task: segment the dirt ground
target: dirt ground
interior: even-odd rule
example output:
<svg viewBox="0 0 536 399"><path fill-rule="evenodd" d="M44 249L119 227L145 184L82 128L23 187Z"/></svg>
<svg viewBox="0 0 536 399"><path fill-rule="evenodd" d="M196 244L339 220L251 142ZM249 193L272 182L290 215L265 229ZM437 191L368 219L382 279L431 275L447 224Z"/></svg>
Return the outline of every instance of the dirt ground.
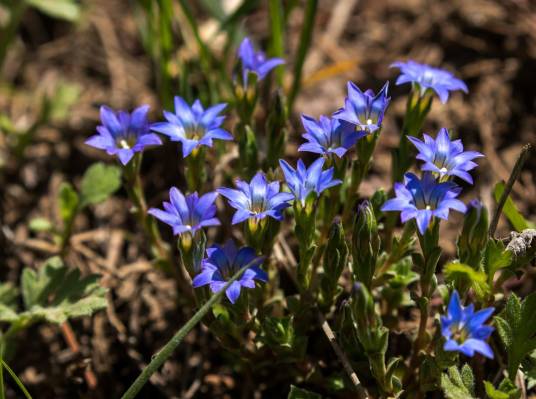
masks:
<svg viewBox="0 0 536 399"><path fill-rule="evenodd" d="M409 58L448 68L469 84L469 95L454 94L446 106L436 101L424 130L434 134L441 127L452 128L468 147L486 154L475 174L475 188L464 193L464 201L478 196L492 209L491 189L498 180L506 180L523 144L536 141L536 2L529 0L346 0L336 1L322 0L318 12L312 49L306 61L303 89L295 105L294 127L286 153L294 154L301 132L298 116L301 112L315 116L333 113L344 101L346 81L352 80L362 88L377 90L390 79L392 102L386 116L371 175L363 185L363 197L371 194L377 187L390 187L390 149L397 144L408 86L394 87L396 71L388 67L392 62ZM98 123L98 105L108 104L115 108L131 108L144 102L152 105L154 121L161 116L150 59L143 52L130 0L96 0L86 1L82 21L76 26L48 18L30 9L24 17L19 39L11 50L0 87L0 110L21 126L31 125L37 107L35 94L53 90L59 80L77 83L80 90L76 102L64 121L41 127L19 161L15 159L0 134L0 280L17 282L22 267L39 264L50 255L51 246L42 236L29 232L28 220L39 215L58 220L53 202L61 181L78 183L84 170L97 159L109 161L108 157L83 145ZM70 265L103 275L103 285L108 288L109 309L72 323L81 352L74 355L57 326L40 325L30 328L20 337L18 354L12 365L36 398L119 397L154 353L191 314L181 305L174 282L151 266L143 238L138 234L123 191L77 218L72 249L66 258ZM275 377L268 368L252 374L228 365L234 363L203 326L191 333L163 370L154 375L140 397L163 398L236 398L284 398L290 382L284 373ZM170 186L178 183L178 163L175 145L169 142L156 154L148 151L143 172L150 205L160 204ZM512 194L522 214L536 222L536 157L530 158ZM267 38L268 16L265 5L245 19L245 28L261 44ZM292 64L303 16L301 7L292 14L289 27L288 62ZM454 254L454 231L460 228L461 216L446 224L442 245L447 253ZM91 390L83 372L89 368L99 383ZM508 226L502 221L498 234L506 235ZM210 22L200 13L204 28L210 29ZM161 228L165 238L172 240L168 229ZM188 45L179 50L188 53Z"/></svg>

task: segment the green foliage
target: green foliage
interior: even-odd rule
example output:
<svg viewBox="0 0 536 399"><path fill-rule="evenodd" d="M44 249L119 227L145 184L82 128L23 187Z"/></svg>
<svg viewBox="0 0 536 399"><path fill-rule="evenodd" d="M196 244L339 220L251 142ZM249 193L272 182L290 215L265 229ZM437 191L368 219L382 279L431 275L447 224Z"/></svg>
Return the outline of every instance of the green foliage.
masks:
<svg viewBox="0 0 536 399"><path fill-rule="evenodd" d="M328 309L342 290L338 285L338 281L347 263L349 250L345 239L342 224L339 220L332 224L323 260L324 273L322 277L320 286L321 302L324 308Z"/></svg>
<svg viewBox="0 0 536 399"><path fill-rule="evenodd" d="M28 391L16 374L2 358L1 351L0 352L0 370L2 369L2 368L6 370L9 374L15 383L19 388L23 394L26 399L32 399L32 398ZM0 395L3 395L3 380L1 385L0 383ZM3 379L3 374L2 376L1 370L0 372L0 379Z"/></svg>
<svg viewBox="0 0 536 399"><path fill-rule="evenodd" d="M322 399L322 396L316 393L291 385L289 394L288 395L287 399Z"/></svg>
<svg viewBox="0 0 536 399"><path fill-rule="evenodd" d="M69 224L76 214L78 210L78 208L80 201L78 194L70 183L65 182L60 185L58 196L58 201L59 213L62 220L65 225Z"/></svg>
<svg viewBox="0 0 536 399"><path fill-rule="evenodd" d="M484 385L486 393L489 399L519 399L521 396L521 391L509 378L505 378L500 384L497 390L490 381L484 381Z"/></svg>
<svg viewBox="0 0 536 399"><path fill-rule="evenodd" d="M536 349L536 293L532 293L522 301L513 292L508 299L505 308L499 316L494 317L495 324L498 332L505 347L508 358L508 371L510 378L515 378L518 368L523 359Z"/></svg>
<svg viewBox="0 0 536 399"><path fill-rule="evenodd" d="M99 275L90 275L82 278L78 269L69 270L57 256L48 260L37 272L30 268L25 268L22 273L21 284L21 290L25 311L18 313L9 305L9 301L4 302L6 295L0 297L3 301L0 305L0 321L27 325L41 320L61 324L69 318L87 316L107 306L105 295L106 290L98 284Z"/></svg>
<svg viewBox="0 0 536 399"><path fill-rule="evenodd" d="M50 220L41 217L37 217L30 220L29 225L30 230L34 231L35 232L45 232L53 230L53 226Z"/></svg>
<svg viewBox="0 0 536 399"><path fill-rule="evenodd" d="M30 5L34 7L40 11L50 16L55 18L64 19L68 21L73 22L79 19L80 15L80 5L74 0L19 0L22 1L26 1Z"/></svg>
<svg viewBox="0 0 536 399"><path fill-rule="evenodd" d="M82 180L80 194L80 202L82 207L92 204L92 205L97 204L103 201L116 191L118 190L121 185L121 170L118 166L106 165L102 163L97 163L90 166L85 173Z"/></svg>
<svg viewBox="0 0 536 399"><path fill-rule="evenodd" d="M467 291L467 289L472 288L479 299L482 300L491 292L491 289L487 282L487 277L484 272L476 270L472 267L468 265L456 262L451 262L444 267L444 272L446 281L454 284L454 286L459 292L463 293Z"/></svg>
<svg viewBox="0 0 536 399"><path fill-rule="evenodd" d="M520 232L526 229L535 227L534 223L527 221L521 214L513 201L510 196L508 196L501 212L505 215L516 231ZM494 198L497 203L498 203L504 191L505 185L503 182L500 182L495 185L493 192Z"/></svg>
<svg viewBox="0 0 536 399"><path fill-rule="evenodd" d="M447 399L475 399L474 388L474 377L471 369L469 365L465 364L462 368L461 372L456 366L449 367L448 372L441 375L441 387Z"/></svg>
<svg viewBox="0 0 536 399"><path fill-rule="evenodd" d="M490 239L487 244L484 254L483 266L488 278L488 283L490 286L493 284L495 273L499 270L509 267L511 263L512 259L512 252L505 250L505 247L502 241L493 239Z"/></svg>

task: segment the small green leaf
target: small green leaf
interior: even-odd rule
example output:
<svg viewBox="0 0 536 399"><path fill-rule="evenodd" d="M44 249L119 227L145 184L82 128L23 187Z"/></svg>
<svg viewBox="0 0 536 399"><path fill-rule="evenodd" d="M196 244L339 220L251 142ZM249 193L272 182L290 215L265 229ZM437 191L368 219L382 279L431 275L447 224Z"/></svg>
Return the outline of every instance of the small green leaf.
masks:
<svg viewBox="0 0 536 399"><path fill-rule="evenodd" d="M73 0L24 0L29 4L33 6L43 13L55 18L64 19L68 21L73 22L79 19L80 15L80 6Z"/></svg>
<svg viewBox="0 0 536 399"><path fill-rule="evenodd" d="M484 269L488 277L488 283L492 282L495 274L498 270L503 269L511 265L512 259L512 252L505 250L504 244L499 240L490 239L487 244L484 254Z"/></svg>
<svg viewBox="0 0 536 399"><path fill-rule="evenodd" d="M66 226L72 221L78 209L79 201L79 197L74 189L71 184L65 182L60 185L59 191L59 197L58 199L60 216Z"/></svg>
<svg viewBox="0 0 536 399"><path fill-rule="evenodd" d="M97 163L90 166L85 173L82 180L80 193L81 199L81 206L84 207L90 204L97 204L107 199L112 194L119 189L121 182L121 169L115 166L110 165L106 165L102 163Z"/></svg>
<svg viewBox="0 0 536 399"><path fill-rule="evenodd" d="M316 393L291 385L289 394L287 398L288 399L322 399L322 396Z"/></svg>
<svg viewBox="0 0 536 399"><path fill-rule="evenodd" d="M474 399L473 391L473 385L467 386L465 385L475 380L470 369L470 368L463 366L462 373L454 366L448 368L448 374L444 372L441 376L441 387L447 399ZM471 376L468 376L470 372Z"/></svg>
<svg viewBox="0 0 536 399"><path fill-rule="evenodd" d="M472 267L468 265L456 262L452 262L445 266L444 271L446 282L453 282L459 291L464 292L466 288L472 287L479 298L483 298L491 291L490 287L487 283L487 277L484 272L476 270Z"/></svg>
<svg viewBox="0 0 536 399"><path fill-rule="evenodd" d="M49 259L37 272L29 268L24 268L21 282L23 298L27 311L20 314L34 321L41 319L60 324L69 318L87 316L107 306L105 295L106 290L98 285L98 275L92 275L81 277L77 269L69 270L58 257Z"/></svg>
<svg viewBox="0 0 536 399"><path fill-rule="evenodd" d="M520 232L526 229L534 226L524 218L518 210L515 204L509 195L502 210L502 212L507 218L510 222L516 231ZM505 186L503 182L500 182L495 185L493 193L495 201L498 202L504 191L504 186Z"/></svg>
<svg viewBox="0 0 536 399"><path fill-rule="evenodd" d="M484 385L486 393L489 399L519 399L521 396L521 390L514 385L509 379L504 379L497 390L490 381L484 381Z"/></svg>
<svg viewBox="0 0 536 399"><path fill-rule="evenodd" d="M51 231L53 228L52 223L48 219L40 217L38 217L30 220L29 225L30 230L34 231L35 232L42 232Z"/></svg>

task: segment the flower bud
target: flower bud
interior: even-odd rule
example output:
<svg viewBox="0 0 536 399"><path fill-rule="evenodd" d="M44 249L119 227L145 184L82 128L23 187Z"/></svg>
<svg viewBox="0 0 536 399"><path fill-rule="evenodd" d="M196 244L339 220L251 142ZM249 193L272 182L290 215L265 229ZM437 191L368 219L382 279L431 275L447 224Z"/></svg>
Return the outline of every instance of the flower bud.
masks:
<svg viewBox="0 0 536 399"><path fill-rule="evenodd" d="M370 288L375 271L377 258L380 248L380 241L377 224L372 205L369 201L364 201L359 206L354 224L352 240L353 271L354 279L365 284L366 287Z"/></svg>
<svg viewBox="0 0 536 399"><path fill-rule="evenodd" d="M461 262L476 268L480 266L481 254L485 247L488 240L488 211L480 201L475 199L468 204L468 209L465 216L462 232L457 242L458 252L458 256Z"/></svg>
<svg viewBox="0 0 536 399"><path fill-rule="evenodd" d="M358 282L354 284L352 292L352 310L353 316L359 327L368 329L375 323L374 302L372 297L369 291L364 284Z"/></svg>

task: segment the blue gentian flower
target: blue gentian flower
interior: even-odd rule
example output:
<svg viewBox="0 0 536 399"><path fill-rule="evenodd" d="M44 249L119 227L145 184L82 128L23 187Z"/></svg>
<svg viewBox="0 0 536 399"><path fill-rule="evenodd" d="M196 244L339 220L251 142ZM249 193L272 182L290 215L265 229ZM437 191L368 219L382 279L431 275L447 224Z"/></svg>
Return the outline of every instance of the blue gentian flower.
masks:
<svg viewBox="0 0 536 399"><path fill-rule="evenodd" d="M425 162L421 169L427 171L438 173L441 179L445 176L456 176L471 184L474 182L469 172L478 165L471 160L485 155L475 151L465 151L461 140L457 140L451 141L447 129L441 128L435 140L424 133L424 142L412 136L407 137L415 146L420 151L416 158Z"/></svg>
<svg viewBox="0 0 536 399"><path fill-rule="evenodd" d="M419 86L422 95L429 89L433 90L439 97L442 104L447 102L451 91L461 90L468 94L468 89L465 83L446 70L435 68L425 64L421 64L411 60L406 62L395 62L390 67L395 67L400 69L401 73L396 82L396 85L401 85L410 82Z"/></svg>
<svg viewBox="0 0 536 399"><path fill-rule="evenodd" d="M461 193L461 188L452 182L438 183L431 173L425 172L421 181L417 176L412 173L406 173L404 176L404 183L395 183L394 188L396 197L385 202L381 211L401 211L401 221L404 223L411 219L415 219L420 233L424 234L434 216L447 221L450 208L465 214L466 210L465 204L456 198Z"/></svg>
<svg viewBox="0 0 536 399"><path fill-rule="evenodd" d="M265 176L262 172L258 172L252 179L250 183L237 179L235 183L238 189L234 189L222 187L216 190L222 195L228 199L231 206L236 209L235 213L232 220L232 224L236 224L251 218L259 220L269 216L279 221L283 219L282 211L286 208L290 206L289 201L293 200L293 194L285 192L280 192L280 184L278 181L268 182Z"/></svg>
<svg viewBox="0 0 536 399"><path fill-rule="evenodd" d="M201 273L194 277L192 283L194 288L209 285L212 292L217 293L221 291L229 279L243 267L250 264L248 268L237 281L233 282L226 290L226 295L230 302L234 304L239 297L242 287L255 289L255 280L266 282L268 281L268 274L259 267L263 263L264 257L257 257L254 249L249 247L243 247L238 249L233 241L229 240L224 246L215 245L207 249L207 258L203 259Z"/></svg>
<svg viewBox="0 0 536 399"><path fill-rule="evenodd" d="M279 162L285 176L286 182L294 197L304 205L309 194L313 192L318 196L323 191L329 188L342 183L340 179L333 179L334 169L333 167L325 171L321 171L325 161L325 158L319 158L307 168L301 159L297 161L297 166L296 170L289 165L286 161L280 160Z"/></svg>
<svg viewBox="0 0 536 399"><path fill-rule="evenodd" d="M187 232L192 234L204 227L216 226L220 226L220 221L215 217L217 209L214 203L218 194L214 192L207 193L199 197L197 192L184 196L178 188L172 187L169 192L170 202L163 202L164 210L153 208L149 209L148 213L172 227L174 235L179 235Z"/></svg>
<svg viewBox="0 0 536 399"><path fill-rule="evenodd" d="M382 123L385 111L391 99L387 97L388 89L388 81L376 96L371 89L363 92L352 82L347 82L348 96L346 97L344 107L340 109L333 114L333 118L344 120L355 125L357 130L372 133L380 128Z"/></svg>
<svg viewBox="0 0 536 399"><path fill-rule="evenodd" d="M90 137L85 143L91 146L105 151L110 155L117 155L121 163L125 166L130 161L136 152L142 152L145 147L153 145L162 145L161 139L150 131L147 115L149 109L149 105L144 105L137 108L130 114L124 111L115 112L111 109L105 106L101 106L100 111L100 117L102 125L97 126L97 130L98 134Z"/></svg>
<svg viewBox="0 0 536 399"><path fill-rule="evenodd" d="M241 43L238 52L238 56L240 59L242 65L243 83L246 87L247 83L248 73L250 72L254 73L258 76L258 80L263 80L270 71L277 66L286 63L282 58L273 58L267 59L263 51L255 51L250 39L246 37Z"/></svg>
<svg viewBox="0 0 536 399"><path fill-rule="evenodd" d="M358 139L367 134L364 132L357 132L354 125L346 121L328 117L321 115L318 121L311 117L306 115L302 115L302 122L307 132L301 136L309 142L302 144L297 151L303 151L315 153L322 155L326 155L331 153L336 154L340 159L355 144Z"/></svg>
<svg viewBox="0 0 536 399"><path fill-rule="evenodd" d="M477 352L492 360L494 356L492 349L485 341L493 332L494 328L484 324L494 311L493 307L486 308L475 312L473 304L465 307L461 304L458 293L454 291L451 296L447 311L447 316L441 316L441 331L446 340L444 346L444 350L449 351L457 351L471 357Z"/></svg>
<svg viewBox="0 0 536 399"><path fill-rule="evenodd" d="M164 116L167 122L157 122L152 125L151 129L162 134L169 136L172 141L180 141L182 144L183 157L187 157L195 149L201 146L213 147L213 139L228 140L232 140L233 136L227 131L221 128L221 126L225 117L218 114L227 106L224 103L215 105L205 110L199 100L196 100L191 107L181 97L177 96L174 99L175 113L164 111Z"/></svg>

